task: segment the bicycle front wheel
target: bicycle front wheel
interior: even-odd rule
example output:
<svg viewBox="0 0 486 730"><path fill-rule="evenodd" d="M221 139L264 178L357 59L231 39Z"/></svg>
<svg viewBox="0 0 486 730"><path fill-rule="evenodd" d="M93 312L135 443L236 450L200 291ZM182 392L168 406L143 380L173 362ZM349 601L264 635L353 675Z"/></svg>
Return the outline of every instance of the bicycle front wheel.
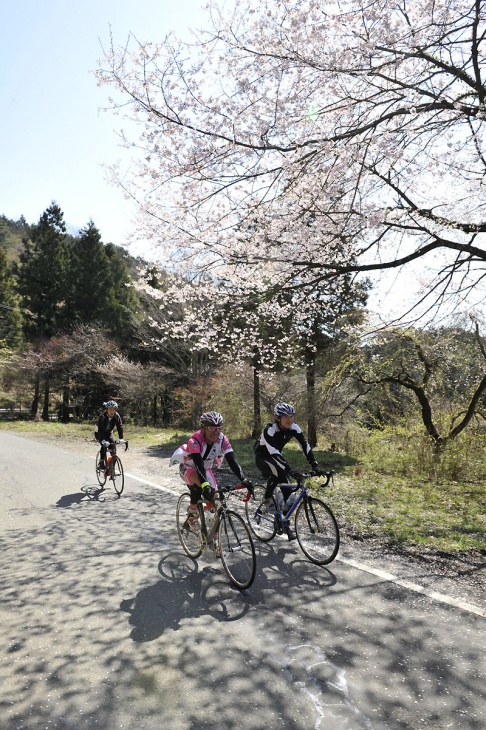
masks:
<svg viewBox="0 0 486 730"><path fill-rule="evenodd" d="M99 450L96 456L96 461L95 466L97 479L100 486L103 487L106 481L106 476L105 469L100 469L99 466L101 454L101 450L100 452Z"/></svg>
<svg viewBox="0 0 486 730"><path fill-rule="evenodd" d="M114 489L119 497L122 494L124 486L124 473L122 464L118 456L113 455L111 463L109 469L110 474L110 478L113 482Z"/></svg>
<svg viewBox="0 0 486 730"><path fill-rule="evenodd" d="M182 546L187 555L194 559L198 558L202 552L199 536L199 519L192 524L190 524L187 518L187 514L190 501L190 494L186 492L181 495L177 503L176 512L176 521L179 538Z"/></svg>
<svg viewBox="0 0 486 730"><path fill-rule="evenodd" d="M275 514L271 512L267 512L264 496L266 487L258 484L254 486L254 498L245 503L245 507L246 519L251 532L258 540L265 542L272 540L276 533L277 527Z"/></svg>
<svg viewBox="0 0 486 730"><path fill-rule="evenodd" d="M229 579L237 588L242 589L250 587L254 580L256 569L256 555L250 532L242 517L233 511L229 510L222 514L218 534L221 557L224 569Z"/></svg>
<svg viewBox="0 0 486 730"><path fill-rule="evenodd" d="M333 561L339 551L340 540L339 529L335 518L329 507L319 499L310 497L301 503L297 510L295 520L296 536L299 544L306 557L313 562L320 565L325 565Z"/></svg>

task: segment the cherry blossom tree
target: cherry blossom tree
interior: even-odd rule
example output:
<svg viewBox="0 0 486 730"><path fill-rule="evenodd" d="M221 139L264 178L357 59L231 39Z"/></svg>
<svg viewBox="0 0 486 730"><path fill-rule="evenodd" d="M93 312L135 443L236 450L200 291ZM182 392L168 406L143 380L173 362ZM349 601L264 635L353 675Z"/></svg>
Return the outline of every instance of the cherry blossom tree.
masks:
<svg viewBox="0 0 486 730"><path fill-rule="evenodd" d="M138 284L152 299L161 301L159 314L154 310L148 322L152 336L145 338L155 348L165 349L169 347L188 353L186 368L192 365L191 379L195 381L208 380L223 363L250 364L253 374L253 423L252 436L256 437L261 431L260 384L261 372L274 373L305 367L308 423L310 437L316 441L315 386L316 355L320 351L362 318L366 299L366 286L354 284L349 276L327 282L317 290L315 286L279 290L266 278L253 283L250 279L238 286L231 277L215 280L206 275L203 281L198 273L191 279L165 275L164 287L150 286L153 270L150 265L144 283ZM197 403L198 407L205 407L205 403ZM225 270L219 266L220 275Z"/></svg>
<svg viewBox="0 0 486 730"><path fill-rule="evenodd" d="M477 290L484 277L486 219L484 212L486 88L484 78L486 6L482 0L343 0L327 4L303 0L236 0L235 4L209 7L208 28L187 45L169 37L160 43L138 42L133 36L121 47L112 40L98 72L99 82L113 86L112 107L141 125L140 138L123 140L135 153L131 174L113 167L113 176L140 205L140 234L163 243L166 264L197 263L203 270L231 265L236 278L244 265L252 265L254 279L264 279L270 265L273 285L306 288L348 273L391 270L419 260L432 271L426 285L424 306L455 304Z"/></svg>

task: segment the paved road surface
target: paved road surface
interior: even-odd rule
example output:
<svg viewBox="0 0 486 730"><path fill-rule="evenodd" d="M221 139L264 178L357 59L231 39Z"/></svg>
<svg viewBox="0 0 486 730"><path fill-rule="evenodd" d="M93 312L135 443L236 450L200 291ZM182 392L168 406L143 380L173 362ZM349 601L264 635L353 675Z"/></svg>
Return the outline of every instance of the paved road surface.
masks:
<svg viewBox="0 0 486 730"><path fill-rule="evenodd" d="M144 482L144 475L134 471L120 500L112 490L97 496L94 481L94 447L77 451L0 431L1 638L0 729L7 730L69 729L226 730L390 730L426 728L430 730L483 730L486 726L485 677L485 620L478 611L462 609L338 560L325 570L305 561L296 544L277 537L270 545L257 544L257 577L250 591L241 593L229 587L220 564L211 556L194 562L183 555L174 528L175 493L183 487L161 459L158 486ZM130 474L130 452L126 452L124 465Z"/></svg>

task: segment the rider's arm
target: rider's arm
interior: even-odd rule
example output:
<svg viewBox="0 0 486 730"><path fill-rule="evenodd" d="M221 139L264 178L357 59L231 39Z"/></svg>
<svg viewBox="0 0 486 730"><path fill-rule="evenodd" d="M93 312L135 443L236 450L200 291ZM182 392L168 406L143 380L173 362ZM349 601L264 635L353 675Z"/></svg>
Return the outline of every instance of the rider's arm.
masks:
<svg viewBox="0 0 486 730"><path fill-rule="evenodd" d="M101 444L101 442L104 438L104 415L102 412L99 416L97 423L95 427L95 437Z"/></svg>
<svg viewBox="0 0 486 730"><path fill-rule="evenodd" d="M298 425L298 424L293 423L292 428L295 437L299 443L303 452L311 466L317 465L317 461L310 445L306 440L302 431Z"/></svg>
<svg viewBox="0 0 486 730"><path fill-rule="evenodd" d="M237 461L233 451L228 451L225 455L226 460L230 468L237 478L241 481L245 479L243 471Z"/></svg>
<svg viewBox="0 0 486 730"><path fill-rule="evenodd" d="M123 439L123 432L124 434L122 420L119 414L117 412L117 417L115 422L119 439Z"/></svg>
<svg viewBox="0 0 486 730"><path fill-rule="evenodd" d="M197 471L201 484L209 482L208 481L203 459L201 454L196 452L191 454L191 458Z"/></svg>

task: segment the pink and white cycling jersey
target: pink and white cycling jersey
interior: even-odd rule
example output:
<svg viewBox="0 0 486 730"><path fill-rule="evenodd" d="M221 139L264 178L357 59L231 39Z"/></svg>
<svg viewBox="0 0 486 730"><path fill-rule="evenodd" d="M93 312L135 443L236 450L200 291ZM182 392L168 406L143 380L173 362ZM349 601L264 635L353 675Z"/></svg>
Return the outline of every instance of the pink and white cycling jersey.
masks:
<svg viewBox="0 0 486 730"><path fill-rule="evenodd" d="M201 428L188 439L187 445L184 451L187 451L187 455L185 454L183 460L184 465L188 467L195 467L191 454L200 453L203 459L205 469L210 470L214 464L219 468L225 455L233 450L229 440L222 432L217 441L213 444L205 443L203 431Z"/></svg>

